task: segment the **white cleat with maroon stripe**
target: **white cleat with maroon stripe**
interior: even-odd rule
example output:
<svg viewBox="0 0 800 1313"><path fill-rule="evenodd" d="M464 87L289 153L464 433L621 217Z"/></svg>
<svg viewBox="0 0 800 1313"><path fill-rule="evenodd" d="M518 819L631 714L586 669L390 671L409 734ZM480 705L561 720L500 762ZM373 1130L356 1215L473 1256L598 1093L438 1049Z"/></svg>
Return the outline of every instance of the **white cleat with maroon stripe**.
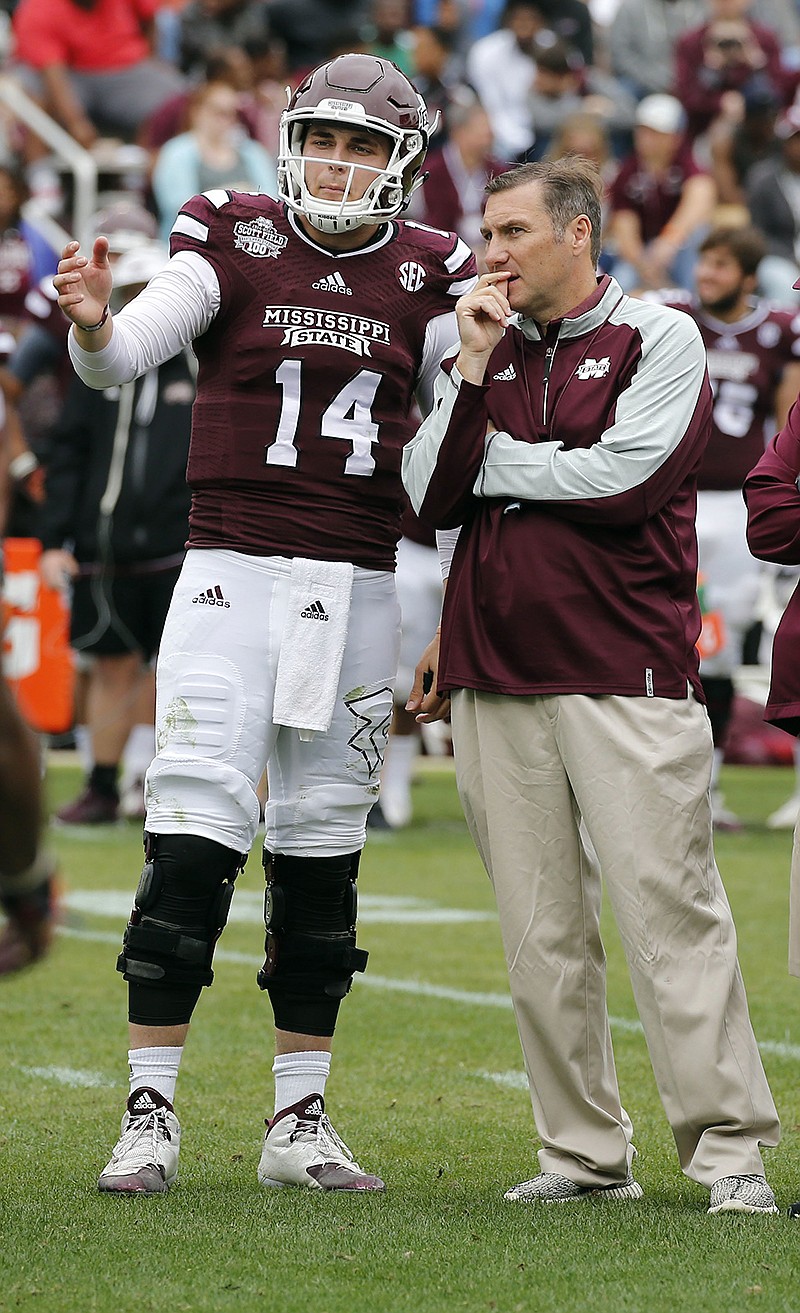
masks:
<svg viewBox="0 0 800 1313"><path fill-rule="evenodd" d="M144 1194L165 1193L176 1179L181 1135L180 1125L170 1103L158 1092L146 1086L131 1093L122 1121L120 1137L98 1181L99 1191L126 1194Z"/></svg>
<svg viewBox="0 0 800 1313"><path fill-rule="evenodd" d="M292 1185L331 1191L384 1191L386 1186L381 1179L363 1172L350 1151L337 1134L325 1112L324 1098L320 1095L313 1095L281 1111L267 1126L258 1172L260 1185L276 1187Z"/></svg>

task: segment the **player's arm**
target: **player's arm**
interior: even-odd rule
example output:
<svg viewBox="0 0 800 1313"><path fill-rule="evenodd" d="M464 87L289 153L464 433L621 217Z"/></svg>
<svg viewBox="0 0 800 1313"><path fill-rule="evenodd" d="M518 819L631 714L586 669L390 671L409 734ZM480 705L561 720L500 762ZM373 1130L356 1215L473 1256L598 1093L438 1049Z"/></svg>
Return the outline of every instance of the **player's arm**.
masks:
<svg viewBox="0 0 800 1313"><path fill-rule="evenodd" d="M760 460L747 477L743 490L748 515L747 538L750 550L756 558L787 565L800 564L800 492L797 487L800 474L800 406L794 405L781 432L770 443Z"/></svg>
<svg viewBox="0 0 800 1313"><path fill-rule="evenodd" d="M487 429L489 425L483 379L490 356L505 332L510 310L505 294L507 275L487 274L481 277L475 287L456 303L459 338L459 353L454 368L447 374L441 373L435 383L433 408L403 453L402 477L414 509L426 522L438 528L457 528L469 513L473 504L472 487L481 465Z"/></svg>
<svg viewBox="0 0 800 1313"><path fill-rule="evenodd" d="M68 341L71 362L82 381L95 390L126 382L165 362L206 331L220 308L221 298L219 282L215 268L197 251L179 251L133 300L114 316L109 313L103 326L94 334L72 327ZM83 319L89 315L85 302L76 302ZM59 303L74 294L68 291L59 293ZM89 337L88 350L82 343ZM98 347L95 338L106 344Z"/></svg>

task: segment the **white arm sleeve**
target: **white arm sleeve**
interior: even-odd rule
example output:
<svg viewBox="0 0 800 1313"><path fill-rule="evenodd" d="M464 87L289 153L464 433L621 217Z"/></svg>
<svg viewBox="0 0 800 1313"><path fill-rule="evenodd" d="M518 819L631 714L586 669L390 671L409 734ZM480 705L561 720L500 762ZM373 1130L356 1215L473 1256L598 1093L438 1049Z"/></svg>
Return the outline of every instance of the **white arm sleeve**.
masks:
<svg viewBox="0 0 800 1313"><path fill-rule="evenodd" d="M449 576L456 545L460 532L460 528L444 530L437 530L436 536L442 579L446 582Z"/></svg>
<svg viewBox="0 0 800 1313"><path fill-rule="evenodd" d="M106 347L96 352L86 351L79 346L71 329L68 339L69 353L76 372L85 384L95 389L102 389L129 381L172 358L185 346L206 331L220 308L221 296L216 272L208 261L195 252L180 252L171 258L166 268L155 276L143 291L113 317L111 338Z"/></svg>
<svg viewBox="0 0 800 1313"><path fill-rule="evenodd" d="M442 361L458 354L460 343L456 315L454 310L429 321L426 329L422 360L416 381L416 398L423 417L429 413L433 405L435 381L438 377Z"/></svg>

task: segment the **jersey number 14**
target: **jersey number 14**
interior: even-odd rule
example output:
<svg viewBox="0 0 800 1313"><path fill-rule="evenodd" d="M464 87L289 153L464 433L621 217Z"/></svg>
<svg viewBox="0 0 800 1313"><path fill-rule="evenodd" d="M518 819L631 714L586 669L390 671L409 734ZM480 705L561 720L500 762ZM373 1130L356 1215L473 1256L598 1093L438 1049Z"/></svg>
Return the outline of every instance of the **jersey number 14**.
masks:
<svg viewBox="0 0 800 1313"><path fill-rule="evenodd" d="M363 369L345 385L323 413L320 423L320 437L346 440L351 444L351 453L344 463L344 473L349 475L368 476L373 473L376 463L371 450L372 444L378 442L378 425L373 421L371 410L382 375ZM265 463L293 468L297 465L299 453L295 441L300 413L302 390L302 360L287 359L278 367L275 377L283 392L280 418L275 439L265 450Z"/></svg>

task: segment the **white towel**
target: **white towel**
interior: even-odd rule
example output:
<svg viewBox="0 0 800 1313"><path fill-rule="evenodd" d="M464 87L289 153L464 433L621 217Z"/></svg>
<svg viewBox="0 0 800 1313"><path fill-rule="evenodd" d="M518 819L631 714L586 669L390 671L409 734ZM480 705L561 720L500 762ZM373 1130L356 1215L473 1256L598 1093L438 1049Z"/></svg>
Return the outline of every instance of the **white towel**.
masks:
<svg viewBox="0 0 800 1313"><path fill-rule="evenodd" d="M278 662L273 712L273 723L297 728L305 738L304 732L324 732L329 728L333 713L348 630L354 568L351 563L314 561L295 557L292 561L288 609Z"/></svg>

